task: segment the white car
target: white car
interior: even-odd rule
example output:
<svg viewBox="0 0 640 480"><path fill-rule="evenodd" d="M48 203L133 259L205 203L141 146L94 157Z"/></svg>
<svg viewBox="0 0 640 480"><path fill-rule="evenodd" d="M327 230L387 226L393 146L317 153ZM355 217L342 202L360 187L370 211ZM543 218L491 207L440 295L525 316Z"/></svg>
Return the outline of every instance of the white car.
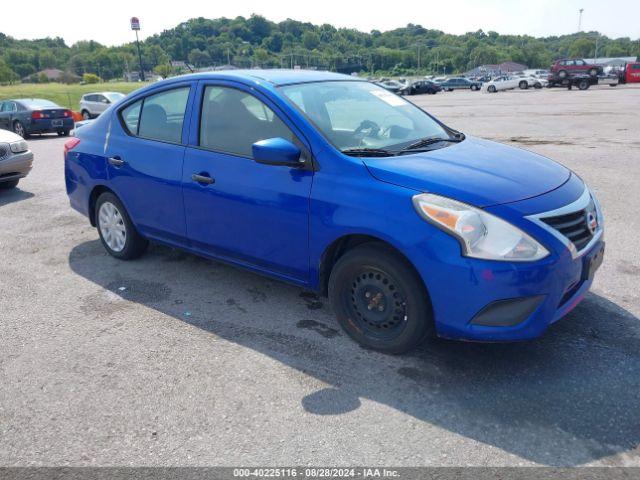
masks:
<svg viewBox="0 0 640 480"><path fill-rule="evenodd" d="M26 141L18 135L9 131L0 129L0 190L12 189L16 187L21 178L25 178L32 168L33 158L33 154L29 149Z"/></svg>
<svg viewBox="0 0 640 480"><path fill-rule="evenodd" d="M521 78L513 76L500 76L495 78L490 81L483 84L482 89L484 92L493 93L500 91L508 90L518 88L520 83L522 80Z"/></svg>
<svg viewBox="0 0 640 480"><path fill-rule="evenodd" d="M119 92L95 92L83 95L80 101L80 111L84 120L88 120L96 117L106 110L110 105L125 97L125 95Z"/></svg>
<svg viewBox="0 0 640 480"><path fill-rule="evenodd" d="M526 89L531 87L534 88L542 88L548 86L548 80L545 78L539 78L529 75L517 75L516 77L520 79L518 85L520 89Z"/></svg>

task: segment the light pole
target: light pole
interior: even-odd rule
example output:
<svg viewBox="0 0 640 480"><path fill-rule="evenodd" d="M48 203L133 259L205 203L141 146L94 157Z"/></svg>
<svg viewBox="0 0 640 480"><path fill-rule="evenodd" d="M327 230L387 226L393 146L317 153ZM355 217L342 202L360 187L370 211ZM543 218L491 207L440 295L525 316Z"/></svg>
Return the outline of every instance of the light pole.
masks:
<svg viewBox="0 0 640 480"><path fill-rule="evenodd" d="M140 30L140 20L136 17L132 17L130 21L131 25L131 29L135 31L136 37L136 43L139 60L140 72L140 77L141 81L145 82L145 77L143 65L142 60L141 52L138 35L138 31Z"/></svg>
<svg viewBox="0 0 640 480"><path fill-rule="evenodd" d="M582 17L584 9L580 7L579 12L578 30L578 32L581 32L582 30L581 26L582 24Z"/></svg>

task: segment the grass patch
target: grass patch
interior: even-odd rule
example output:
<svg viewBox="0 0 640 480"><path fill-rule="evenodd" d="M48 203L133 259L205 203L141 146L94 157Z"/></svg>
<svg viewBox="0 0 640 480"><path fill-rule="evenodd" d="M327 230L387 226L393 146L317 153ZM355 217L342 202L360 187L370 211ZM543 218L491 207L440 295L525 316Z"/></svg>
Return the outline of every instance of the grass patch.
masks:
<svg viewBox="0 0 640 480"><path fill-rule="evenodd" d="M63 107L78 111L80 98L87 93L103 91L115 91L127 94L137 89L147 85L146 83L126 82L118 82L114 83L106 83L81 85L77 84L73 85L69 85L57 83L35 84L20 84L0 86L0 101L8 99L27 98L40 98L52 101Z"/></svg>

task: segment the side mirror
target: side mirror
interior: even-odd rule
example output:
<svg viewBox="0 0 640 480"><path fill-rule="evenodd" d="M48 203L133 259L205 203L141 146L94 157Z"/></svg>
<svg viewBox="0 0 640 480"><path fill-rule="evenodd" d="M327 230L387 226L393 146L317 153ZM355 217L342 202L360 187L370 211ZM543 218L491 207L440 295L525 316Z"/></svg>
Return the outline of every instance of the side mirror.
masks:
<svg viewBox="0 0 640 480"><path fill-rule="evenodd" d="M301 150L295 145L289 141L282 138L271 138L256 142L252 146L253 159L258 163L270 165L279 165L293 167L300 167L304 165L300 158L301 154Z"/></svg>

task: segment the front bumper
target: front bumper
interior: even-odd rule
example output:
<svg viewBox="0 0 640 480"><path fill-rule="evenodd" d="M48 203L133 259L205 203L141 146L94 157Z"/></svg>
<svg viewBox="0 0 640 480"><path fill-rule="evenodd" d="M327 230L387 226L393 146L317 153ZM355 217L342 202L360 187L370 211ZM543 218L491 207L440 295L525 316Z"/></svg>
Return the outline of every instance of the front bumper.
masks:
<svg viewBox="0 0 640 480"><path fill-rule="evenodd" d="M14 154L3 160L0 160L0 182L10 181L24 177L31 171L33 160L33 153L30 151Z"/></svg>
<svg viewBox="0 0 640 480"><path fill-rule="evenodd" d="M601 225L589 245L579 253L571 249L556 235L527 218L533 214L558 208L576 201L584 190L582 182L576 177L558 190L534 199L493 207L487 209L526 231L540 241L550 252L549 256L536 262L505 262L481 260L462 256L456 240L441 232L429 239L429 244L418 245L413 254L422 257L413 261L424 280L430 295L438 335L442 337L476 341L514 341L532 339L541 335L552 324L570 312L582 300L592 284L593 276L587 274L591 257L604 248L603 231Z"/></svg>

